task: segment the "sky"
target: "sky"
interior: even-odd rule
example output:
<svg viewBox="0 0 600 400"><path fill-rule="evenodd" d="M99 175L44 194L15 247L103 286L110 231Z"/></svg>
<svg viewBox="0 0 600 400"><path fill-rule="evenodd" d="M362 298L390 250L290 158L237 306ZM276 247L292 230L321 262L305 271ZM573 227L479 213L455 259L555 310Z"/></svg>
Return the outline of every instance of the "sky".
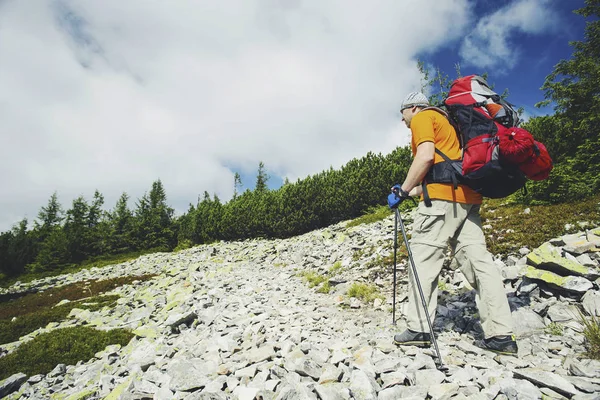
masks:
<svg viewBox="0 0 600 400"><path fill-rule="evenodd" d="M233 194L235 172L241 175L244 188L253 189L259 162L263 161L273 190L286 178L293 182L372 152L385 154L409 142L409 133L397 110L406 93L420 89L421 79L417 66L418 59L455 77L454 66L460 64L462 75L486 73L499 92L508 87L512 104L524 107L527 116L551 114L553 108L537 109L532 105L544 99L540 86L558 60L571 58L570 40L582 40L586 19L571 12L584 5L584 0L323 0L246 0L242 1L164 0L0 0L0 233L27 217L30 225L55 191L65 211L79 195L91 202L95 189L105 197L105 209L112 209L123 191L130 195L130 209L159 178L166 190L168 202L180 216L206 191L226 202Z"/></svg>

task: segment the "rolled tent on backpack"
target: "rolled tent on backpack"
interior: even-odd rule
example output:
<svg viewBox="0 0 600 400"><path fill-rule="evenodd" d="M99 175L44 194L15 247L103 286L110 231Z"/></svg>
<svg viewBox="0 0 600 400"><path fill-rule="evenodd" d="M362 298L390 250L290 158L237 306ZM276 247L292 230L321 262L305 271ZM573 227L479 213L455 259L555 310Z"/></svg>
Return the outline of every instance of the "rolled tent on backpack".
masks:
<svg viewBox="0 0 600 400"><path fill-rule="evenodd" d="M519 168L525 175L529 179L537 181L547 179L553 167L553 162L546 148L542 143L535 141L534 144L535 149L534 154L526 163L519 164Z"/></svg>
<svg viewBox="0 0 600 400"><path fill-rule="evenodd" d="M519 164L529 162L535 154L534 138L527 130L516 127L502 130L498 135L499 141L499 147L501 156L507 161L512 163Z"/></svg>

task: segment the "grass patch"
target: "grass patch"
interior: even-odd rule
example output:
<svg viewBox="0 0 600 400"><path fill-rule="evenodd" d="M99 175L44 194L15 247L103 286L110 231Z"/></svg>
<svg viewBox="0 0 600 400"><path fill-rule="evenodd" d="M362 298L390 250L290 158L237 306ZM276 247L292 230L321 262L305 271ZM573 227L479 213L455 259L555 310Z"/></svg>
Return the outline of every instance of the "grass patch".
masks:
<svg viewBox="0 0 600 400"><path fill-rule="evenodd" d="M51 322L59 322L65 319L73 308L86 309L94 311L113 304L118 299L118 295L98 296L117 287L136 281L144 281L152 278L156 275L145 275L143 276L131 276L99 281L79 282L64 286L50 289L43 292L28 294L20 298L0 303L0 343L7 343L19 340L19 338L47 325ZM57 306L58 303L65 299L71 302Z"/></svg>
<svg viewBox="0 0 600 400"><path fill-rule="evenodd" d="M377 298L384 299L384 298L379 292L377 287L373 285L361 283L353 283L351 287L348 290L347 295L350 297L354 297L362 301L367 303L372 301Z"/></svg>
<svg viewBox="0 0 600 400"><path fill-rule="evenodd" d="M375 206L367 209L367 211L363 215L348 222L345 227L349 228L363 224L368 224L383 220L391 215L393 215L393 211L387 206ZM409 199L408 201L404 201L399 207L400 212L403 213L409 211L418 204ZM419 199L415 198L413 199L416 201Z"/></svg>
<svg viewBox="0 0 600 400"><path fill-rule="evenodd" d="M523 246L533 249L538 247L545 242L558 236L583 230L577 223L582 222L588 222L595 226L600 225L600 194L581 201L552 205L534 206L507 204L506 199L485 199L481 211L482 223L491 225L492 229L484 230L488 249L494 254L505 255L517 252ZM530 213L524 215L523 210L530 208ZM566 229L567 224L573 225L571 230Z"/></svg>
<svg viewBox="0 0 600 400"><path fill-rule="evenodd" d="M329 269L329 275L332 276L333 276L341 271L343 267L342 268L342 264L340 261L336 261Z"/></svg>
<svg viewBox="0 0 600 400"><path fill-rule="evenodd" d="M329 279L343 269L342 265L340 260L332 265L329 269L327 274L319 274L312 271L305 271L299 274L308 284L309 288L320 286L316 291L320 293L326 294L330 292L331 288L330 284Z"/></svg>
<svg viewBox="0 0 600 400"><path fill-rule="evenodd" d="M378 206L369 208L365 214L347 223L346 226L348 228L364 224L374 223L375 222L380 221L390 216L391 210L386 206Z"/></svg>
<svg viewBox="0 0 600 400"><path fill-rule="evenodd" d="M95 353L105 349L109 345L114 344L127 345L134 335L128 330L118 329L107 331L101 331L88 327L79 326L55 330L38 336L32 340L23 344L12 353L0 358L0 380L5 379L15 373L22 372L29 376L48 373L58 364L74 365L80 361L86 361L94 357Z"/></svg>
<svg viewBox="0 0 600 400"><path fill-rule="evenodd" d="M307 282L310 288L312 288L319 285L328 280L328 277L324 275L321 275L311 271L306 271L302 273L301 274L302 278Z"/></svg>
<svg viewBox="0 0 600 400"><path fill-rule="evenodd" d="M353 252L352 256L352 260L354 261L358 261L359 260L364 256L365 252L365 250L361 248Z"/></svg>
<svg viewBox="0 0 600 400"><path fill-rule="evenodd" d="M600 318L595 316L586 317L580 311L580 322L584 327L583 334L585 338L584 344L587 351L586 356L592 359L600 359Z"/></svg>
<svg viewBox="0 0 600 400"><path fill-rule="evenodd" d="M317 289L317 291L318 293L327 294L330 292L331 288L329 281L327 279L321 286L321 287Z"/></svg>
<svg viewBox="0 0 600 400"><path fill-rule="evenodd" d="M563 330L564 330L563 326L555 322L553 322L549 324L544 328L545 333L556 336L562 336L563 334Z"/></svg>

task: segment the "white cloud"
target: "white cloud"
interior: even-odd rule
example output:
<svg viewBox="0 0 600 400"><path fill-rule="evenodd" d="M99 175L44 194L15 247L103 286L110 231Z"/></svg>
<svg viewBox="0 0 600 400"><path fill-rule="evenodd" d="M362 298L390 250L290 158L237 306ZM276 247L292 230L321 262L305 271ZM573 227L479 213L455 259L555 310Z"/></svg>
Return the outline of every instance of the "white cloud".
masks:
<svg viewBox="0 0 600 400"><path fill-rule="evenodd" d="M528 34L539 34L557 29L559 17L556 12L551 6L552 0L518 0L512 2L491 14L480 18L472 32L467 35L463 41L459 53L465 66L471 65L482 68L494 68L495 72L508 71L517 65L521 50L516 44L519 35Z"/></svg>
<svg viewBox="0 0 600 400"><path fill-rule="evenodd" d="M406 92L419 88L415 54L433 50L459 37L468 20L466 0L381 0L376 2L287 0L251 0L232 3L209 1L109 0L82 2L71 0L10 0L0 3L0 188L0 232L26 216L31 221L55 190L65 209L81 194L89 200L97 188L105 197L110 209L124 190L135 201L160 177L172 205L181 213L205 190L227 201L233 192L233 172L228 166L252 174L262 159L270 173L295 180L364 155L368 151L387 152L408 142L408 132L398 119L397 106Z"/></svg>

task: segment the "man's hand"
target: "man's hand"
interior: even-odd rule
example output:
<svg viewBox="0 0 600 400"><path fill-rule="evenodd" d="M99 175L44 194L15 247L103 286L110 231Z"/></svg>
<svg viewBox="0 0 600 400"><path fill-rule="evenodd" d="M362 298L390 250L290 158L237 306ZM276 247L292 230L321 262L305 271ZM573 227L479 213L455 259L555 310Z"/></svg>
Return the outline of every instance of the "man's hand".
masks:
<svg viewBox="0 0 600 400"><path fill-rule="evenodd" d="M391 188L392 192L398 195L403 200L409 197L409 193L403 190L400 184L396 184Z"/></svg>
<svg viewBox="0 0 600 400"><path fill-rule="evenodd" d="M391 188L392 192L393 193L388 196L388 203L389 207L393 209L398 207L405 199L409 198L409 196L408 192L404 191L398 183Z"/></svg>

